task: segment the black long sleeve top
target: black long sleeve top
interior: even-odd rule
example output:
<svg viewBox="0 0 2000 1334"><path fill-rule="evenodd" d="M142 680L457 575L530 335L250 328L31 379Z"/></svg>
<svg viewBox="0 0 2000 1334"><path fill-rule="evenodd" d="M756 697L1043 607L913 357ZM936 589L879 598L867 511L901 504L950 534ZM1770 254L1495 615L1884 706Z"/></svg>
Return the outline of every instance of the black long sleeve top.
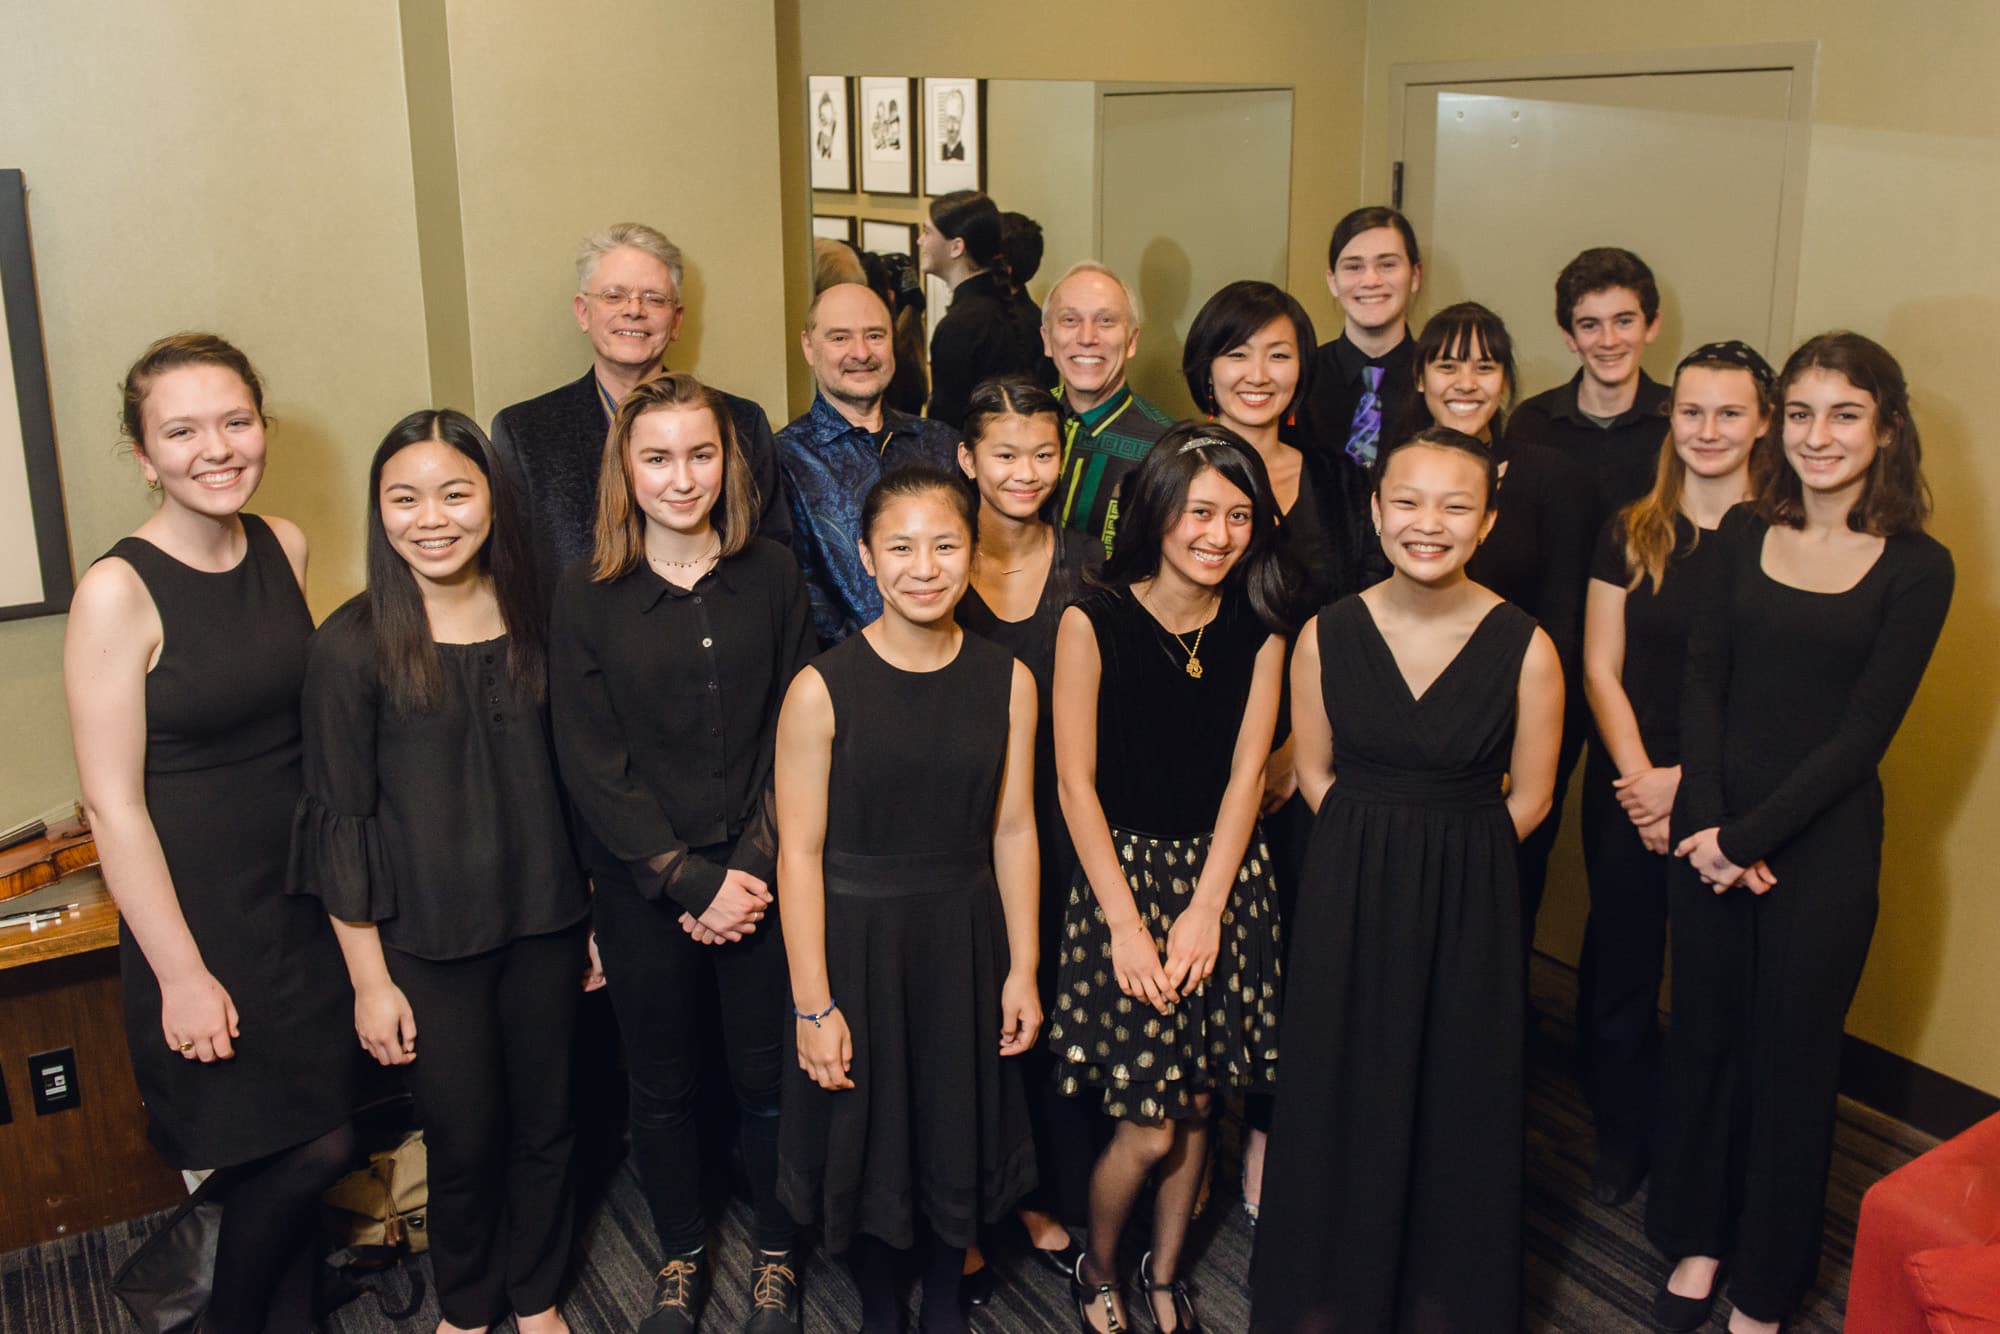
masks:
<svg viewBox="0 0 2000 1334"><path fill-rule="evenodd" d="M1024 375L1033 378L1042 374L1043 357L1038 322L1033 318L1031 305L1024 309L1009 298L1007 284L997 275L986 271L963 280L953 292L951 305L933 332L930 352L931 394L926 415L957 430L963 423L972 391L981 380L1000 375Z"/></svg>
<svg viewBox="0 0 2000 1334"><path fill-rule="evenodd" d="M1746 866L1775 852L1857 787L1877 781L1877 768L1916 692L1942 629L1953 590L1954 566L1947 548L1921 532L1889 537L1875 565L1846 593L1820 594L1779 583L1763 572L1762 555L1767 526L1747 504L1731 511L1718 531L1714 581L1699 605L1690 643L1682 706L1681 824L1687 832L1719 826L1719 846L1733 864Z"/></svg>
<svg viewBox="0 0 2000 1334"><path fill-rule="evenodd" d="M1532 615L1552 640L1569 679L1574 682L1580 669L1582 610L1591 554L1599 527L1592 521L1596 506L1591 481L1564 456L1543 446L1510 437L1492 446L1503 471L1498 496L1498 517L1490 534L1468 565L1469 576Z"/></svg>
<svg viewBox="0 0 2000 1334"><path fill-rule="evenodd" d="M558 585L550 634L551 702L562 775L592 839L592 860L607 856L623 867L645 898L667 897L697 916L709 906L732 867L769 881L775 870L776 841L770 799L777 715L790 680L816 649L802 576L788 551L767 540L754 539L687 589L669 584L644 564L612 582L591 581L588 566L571 567Z"/></svg>
<svg viewBox="0 0 2000 1334"><path fill-rule="evenodd" d="M384 946L436 961L463 958L580 922L590 907L558 784L545 706L515 688L508 672L506 638L472 644L437 644L445 687L438 707L424 714L405 713L385 694L363 594L338 608L312 637L303 699L304 789L295 813L288 889L315 896L339 920L376 923Z"/></svg>

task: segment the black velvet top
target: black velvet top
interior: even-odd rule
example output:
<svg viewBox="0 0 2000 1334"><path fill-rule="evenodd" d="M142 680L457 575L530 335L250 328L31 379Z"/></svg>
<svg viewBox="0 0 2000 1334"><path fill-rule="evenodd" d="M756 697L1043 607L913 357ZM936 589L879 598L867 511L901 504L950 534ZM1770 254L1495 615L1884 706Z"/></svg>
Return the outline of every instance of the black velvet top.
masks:
<svg viewBox="0 0 2000 1334"><path fill-rule="evenodd" d="M1096 789L1108 823L1117 830L1177 839L1212 833L1229 776L1258 654L1270 635L1239 587L1226 588L1212 621L1201 630L1197 655L1202 669L1198 679L1185 670L1196 635L1175 636L1151 616L1128 588L1102 589L1077 603L1092 624L1101 661L1097 709Z"/></svg>
<svg viewBox="0 0 2000 1334"><path fill-rule="evenodd" d="M1700 603L1690 643L1682 711L1682 780L1676 832L1719 826L1723 854L1742 867L1768 856L1805 830L1819 815L1858 788L1878 781L1876 770L1917 690L1941 631L1953 590L1954 568L1949 551L1921 532L1889 537L1875 565L1848 591L1829 594L1802 590L1775 581L1762 569L1766 525L1747 504L1731 511L1718 531L1714 579Z"/></svg>
<svg viewBox="0 0 2000 1334"><path fill-rule="evenodd" d="M1642 742L1653 765L1666 768L1680 762L1680 706L1688 643L1698 603L1710 584L1720 544L1713 531L1698 532L1690 521L1680 516L1675 523L1676 542L1658 588L1648 576L1626 593L1624 605L1624 651L1621 684L1636 717ZM1603 528L1593 560L1591 578L1626 590L1629 580L1626 563L1626 529L1622 518L1614 516Z"/></svg>
<svg viewBox="0 0 2000 1334"><path fill-rule="evenodd" d="M406 714L385 693L363 594L337 609L312 637L303 698L304 789L294 820L289 889L318 897L334 918L378 924L383 945L424 959L449 960L485 953L516 939L552 932L579 922L588 913L588 896L567 826L543 705L516 690L507 669L508 640L436 645L443 668L443 699L432 713Z"/></svg>
<svg viewBox="0 0 2000 1334"><path fill-rule="evenodd" d="M778 712L789 682L815 649L803 579L789 552L768 540L754 539L687 589L671 585L642 563L616 581L591 581L587 564L571 567L558 584L550 640L551 705L563 776L586 828L590 864L623 871L647 899L665 895L696 916L708 907L732 866L769 881L775 871L775 830L769 800Z"/></svg>

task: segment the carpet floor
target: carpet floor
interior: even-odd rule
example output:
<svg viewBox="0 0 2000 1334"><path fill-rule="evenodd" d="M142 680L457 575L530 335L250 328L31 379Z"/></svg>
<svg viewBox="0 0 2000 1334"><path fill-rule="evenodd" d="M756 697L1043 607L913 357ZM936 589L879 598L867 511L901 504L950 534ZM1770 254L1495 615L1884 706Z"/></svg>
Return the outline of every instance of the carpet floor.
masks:
<svg viewBox="0 0 2000 1334"><path fill-rule="evenodd" d="M1532 977L1541 1023L1528 1066L1525 1321L1528 1330L1605 1334L1649 1329L1645 1313L1667 1266L1643 1238L1644 1192L1621 1209L1599 1207L1588 1193L1592 1125L1570 1060L1575 974L1538 956ZM121 1334L133 1325L109 1292L109 1278L158 1220L142 1219L0 1256L0 1334ZM1841 1328L1859 1199L1870 1184L1933 1144L1930 1138L1855 1103L1841 1101L1827 1205L1825 1253L1817 1285L1788 1330L1829 1334ZM576 1334L627 1334L649 1307L657 1250L638 1186L628 1164L583 1230L580 1264L561 1308ZM1233 1334L1248 1327L1245 1281L1253 1235L1236 1203L1230 1174L1218 1169L1215 1200L1196 1228L1194 1285L1204 1321L1215 1334ZM994 1334L1065 1334L1078 1326L1061 1278L1018 1257L1019 1239L996 1239L994 1302L973 1316L974 1329ZM740 1328L748 1298L746 1210L733 1205L712 1240L716 1279L703 1327L720 1332ZM811 1334L851 1331L858 1326L859 1300L839 1267L816 1255L805 1272L805 1328ZM432 1334L439 1316L429 1296L417 1314L395 1322L367 1296L330 1316L327 1334ZM1728 1306L1719 1300L1709 1330L1725 1328ZM404 1276L390 1275L391 1293L405 1292Z"/></svg>

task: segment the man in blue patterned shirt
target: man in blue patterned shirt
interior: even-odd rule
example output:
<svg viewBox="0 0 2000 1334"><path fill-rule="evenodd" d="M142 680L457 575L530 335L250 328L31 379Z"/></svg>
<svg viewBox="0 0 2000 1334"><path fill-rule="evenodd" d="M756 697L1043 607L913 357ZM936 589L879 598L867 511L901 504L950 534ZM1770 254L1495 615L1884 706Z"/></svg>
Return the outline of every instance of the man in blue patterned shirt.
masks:
<svg viewBox="0 0 2000 1334"><path fill-rule="evenodd" d="M808 312L801 345L817 384L812 408L775 434L777 447L794 526L792 546L805 577L815 628L824 646L837 644L881 613L880 593L860 561L860 510L867 491L886 471L903 464L922 463L954 472L958 434L941 422L908 416L884 405L884 395L895 370L891 315L881 299L866 286L848 283L831 286L817 296Z"/></svg>

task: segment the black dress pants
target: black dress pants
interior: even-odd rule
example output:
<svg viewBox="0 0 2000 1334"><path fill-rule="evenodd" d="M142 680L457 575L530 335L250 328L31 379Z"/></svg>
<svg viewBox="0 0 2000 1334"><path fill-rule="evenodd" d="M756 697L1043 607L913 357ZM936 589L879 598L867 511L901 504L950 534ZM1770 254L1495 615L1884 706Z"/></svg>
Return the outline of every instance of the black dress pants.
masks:
<svg viewBox="0 0 2000 1334"><path fill-rule="evenodd" d="M769 911L754 934L735 944L699 945L677 924L681 909L669 899L650 902L636 892L620 867L593 867L597 942L623 1042L630 1090L630 1132L636 1165L664 1254L687 1254L703 1245L699 1117L702 1035L696 1020L703 973L712 970L717 990L725 1058L740 1114L740 1142L753 1205L752 1242L758 1249L773 1252L792 1250L798 1226L776 1197L778 1125L784 1069L786 1026L792 1022L789 977L778 915Z"/></svg>
<svg viewBox="0 0 2000 1334"><path fill-rule="evenodd" d="M1647 1155L1655 1126L1661 1052L1658 1011L1667 935L1669 873L1678 865L1672 855L1649 852L1612 791L1617 767L1594 745L1585 764L1581 835L1589 888L1589 913L1579 972L1579 1042L1596 1123L1598 1154L1631 1163Z"/></svg>
<svg viewBox="0 0 2000 1334"><path fill-rule="evenodd" d="M1881 839L1881 789L1872 782L1820 815L1806 831L1767 859L1779 883L1762 897L1738 887L1718 896L1680 861L1670 880L1673 1002L1647 1221L1648 1237L1671 1258L1695 1254L1722 1257L1731 1267L1728 1298L1751 1319L1784 1319L1812 1286L1819 1258L1845 1016L1858 984L1876 921Z"/></svg>
<svg viewBox="0 0 2000 1334"><path fill-rule="evenodd" d="M433 962L385 947L388 970L412 1008L417 1028L417 1059L404 1069L423 1125L428 1162L430 1250L442 1316L461 1328L496 1324L510 1311L534 1315L553 1306L570 1257L573 1217L569 1172L573 1140L568 1078L570 1041L585 961L585 929L581 926L520 940L472 958Z"/></svg>

